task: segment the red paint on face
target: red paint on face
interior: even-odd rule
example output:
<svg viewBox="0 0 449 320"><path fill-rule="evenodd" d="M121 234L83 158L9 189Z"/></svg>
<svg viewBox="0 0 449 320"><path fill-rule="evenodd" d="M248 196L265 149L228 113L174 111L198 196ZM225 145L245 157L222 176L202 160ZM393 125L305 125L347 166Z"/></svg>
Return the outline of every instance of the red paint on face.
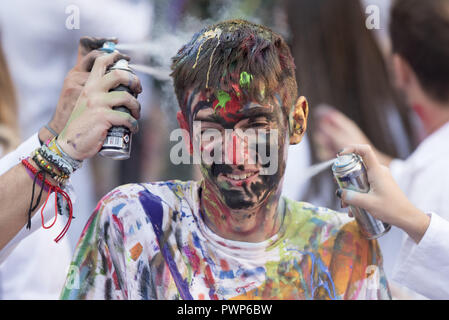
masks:
<svg viewBox="0 0 449 320"><path fill-rule="evenodd" d="M218 103L219 103L218 99L213 102L213 108L220 117L227 123L232 126L236 124L243 119L243 114L241 111L243 107L241 99L237 95L233 93L228 93L231 99L231 100L227 102L225 106L220 106L217 108ZM231 143L227 143L225 155L228 159L227 158L227 163L238 164L243 164L244 159L247 155L247 149L245 145L245 141L241 141L241 139L233 133L231 137ZM233 84L232 87L240 96L241 92L237 84Z"/></svg>
<svg viewBox="0 0 449 320"><path fill-rule="evenodd" d="M239 112L242 107L242 105L240 99L234 94L233 93L229 94L232 99L226 103L225 107L218 107L218 108L216 112L227 122L237 122L241 120L243 116ZM219 102L218 99L213 102L213 106L214 110Z"/></svg>

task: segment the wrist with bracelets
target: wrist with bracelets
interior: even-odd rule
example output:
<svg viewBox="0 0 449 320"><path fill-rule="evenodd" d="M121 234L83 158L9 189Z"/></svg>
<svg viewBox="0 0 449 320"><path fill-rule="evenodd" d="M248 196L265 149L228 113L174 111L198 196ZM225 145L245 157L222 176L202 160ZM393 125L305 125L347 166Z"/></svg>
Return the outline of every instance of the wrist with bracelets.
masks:
<svg viewBox="0 0 449 320"><path fill-rule="evenodd" d="M48 144L47 146L49 150L55 154L60 157L73 168L73 172L80 168L82 167L82 161L81 161L74 159L62 150L57 141L57 137L54 137Z"/></svg>
<svg viewBox="0 0 449 320"><path fill-rule="evenodd" d="M73 206L69 195L63 190L63 186L54 185L55 180L57 184L64 185L72 173L81 167L82 161L75 160L65 153L57 144L55 136L54 138L34 151L29 158L21 160L26 169L32 176L33 182L32 195L28 212L28 222L26 226L29 230L31 227L31 217L32 213L38 206L41 201L44 190L48 192L45 202L41 209L42 228L49 229L55 224L58 214L66 214L68 217L67 225L55 239L56 243L65 235L70 225L73 218ZM55 219L49 227L44 224L44 211L51 193L55 192ZM36 184L40 184L41 188L36 200L34 202ZM50 175L54 181L46 180L46 174ZM33 160L37 168L29 162L30 158Z"/></svg>
<svg viewBox="0 0 449 320"><path fill-rule="evenodd" d="M73 172L78 169L82 166L82 161L75 160L65 153L63 151L58 145L55 137L47 145L43 145L32 153L31 157L38 167L42 170L46 172L57 182L61 184L64 184Z"/></svg>
<svg viewBox="0 0 449 320"><path fill-rule="evenodd" d="M34 160L39 169L37 169L28 161L30 158L22 159L22 163L28 172L31 173L33 181L32 194L30 204L28 211L28 222L26 226L27 230L31 228L31 217L32 213L40 204L44 190L48 192L45 202L40 210L41 215L42 227L45 229L50 229L56 222L58 214L62 214L66 211L67 212L68 220L65 226L59 235L55 238L55 242L59 242L67 232L73 218L73 206L69 195L62 189L46 179L46 173L50 171L54 174L59 171L52 172L57 169L49 165L44 169L45 166L41 162ZM52 224L47 227L44 223L44 213L43 213L49 199L51 193L55 193L55 218ZM40 181L41 190L38 194L36 201L34 201L35 193L35 186L38 181ZM45 161L42 157L39 152L33 154L37 159L41 158Z"/></svg>

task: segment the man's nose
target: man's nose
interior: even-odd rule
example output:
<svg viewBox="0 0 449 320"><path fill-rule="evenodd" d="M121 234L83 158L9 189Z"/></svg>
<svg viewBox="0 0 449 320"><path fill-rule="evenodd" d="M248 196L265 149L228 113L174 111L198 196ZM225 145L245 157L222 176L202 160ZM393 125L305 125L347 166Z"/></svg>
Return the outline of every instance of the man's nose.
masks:
<svg viewBox="0 0 449 320"><path fill-rule="evenodd" d="M247 159L248 154L246 144L244 138L239 137L233 129L225 140L224 154L225 164L233 164L235 165L244 164Z"/></svg>

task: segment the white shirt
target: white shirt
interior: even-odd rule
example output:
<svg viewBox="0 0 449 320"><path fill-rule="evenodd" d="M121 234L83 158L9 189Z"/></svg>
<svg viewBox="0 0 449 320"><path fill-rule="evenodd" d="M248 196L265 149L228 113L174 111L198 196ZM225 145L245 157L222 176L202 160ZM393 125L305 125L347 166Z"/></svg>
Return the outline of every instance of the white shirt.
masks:
<svg viewBox="0 0 449 320"><path fill-rule="evenodd" d="M311 159L308 134L307 133L299 144L289 146L288 151L288 155L285 173L283 183L282 195L287 198L296 200L304 198L304 194L306 193L309 186L309 181L303 177L307 169L311 164ZM312 202L314 205L320 205L316 203Z"/></svg>
<svg viewBox="0 0 449 320"><path fill-rule="evenodd" d="M267 299L390 299L386 278L382 270L380 250L375 243L363 238L355 222L346 215L305 203L281 198L279 210L284 212L284 219L277 233L265 241L257 242L235 241L221 237L208 228L203 220L200 202L200 183L193 181L184 182L177 180L140 184L129 184L118 187L103 197L83 233L74 256L72 266L78 276L68 277L61 299L180 299Z"/></svg>
<svg viewBox="0 0 449 320"><path fill-rule="evenodd" d="M63 237L57 244L54 240L64 227L67 220L59 215L53 227L48 230L41 228L41 217L40 210L31 218L31 231L24 226L19 232L0 252L0 299L56 299L63 286L72 254L70 245L67 236ZM20 145L17 149L0 159L0 176L19 163L24 158L28 157L40 144L36 133ZM55 217L54 194L51 194L46 207L43 212L45 224L50 225ZM73 203L75 199L70 182L68 182L66 189ZM32 182L30 177L30 188Z"/></svg>
<svg viewBox="0 0 449 320"><path fill-rule="evenodd" d="M431 214L431 223L422 240L417 244L402 231L394 227L390 232L379 240L385 260L385 272L395 281L431 299L449 299L449 167L449 123L446 124L423 141L412 155L405 161L395 160L391 163L390 168L392 173L402 190L413 204L424 212L434 212L438 214Z"/></svg>

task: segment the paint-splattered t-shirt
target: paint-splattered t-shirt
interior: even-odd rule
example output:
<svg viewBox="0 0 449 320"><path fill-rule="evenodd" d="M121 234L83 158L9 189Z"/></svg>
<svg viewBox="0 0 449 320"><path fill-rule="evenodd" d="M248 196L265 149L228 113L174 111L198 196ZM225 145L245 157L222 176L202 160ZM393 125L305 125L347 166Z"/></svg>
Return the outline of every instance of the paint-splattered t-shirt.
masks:
<svg viewBox="0 0 449 320"><path fill-rule="evenodd" d="M282 198L285 212L283 224L276 235L266 241L255 243L227 240L213 233L205 224L201 216L199 204L199 182L170 181L168 182L124 185L113 190L101 200L81 235L61 298L66 299L390 299L390 294L382 267L380 252L376 241L364 239L360 234L356 223L345 214Z"/></svg>

